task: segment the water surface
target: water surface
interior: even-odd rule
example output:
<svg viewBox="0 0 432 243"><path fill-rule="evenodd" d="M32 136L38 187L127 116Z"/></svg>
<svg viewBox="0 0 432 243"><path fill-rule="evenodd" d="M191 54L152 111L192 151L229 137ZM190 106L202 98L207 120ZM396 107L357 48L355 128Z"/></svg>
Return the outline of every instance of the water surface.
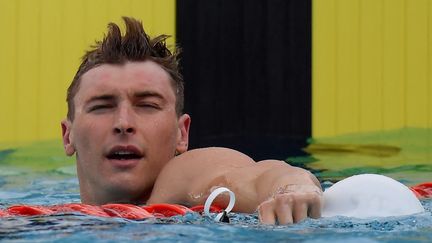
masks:
<svg viewBox="0 0 432 243"><path fill-rule="evenodd" d="M425 213L410 216L366 219L358 219L341 217L314 219L308 219L298 224L287 226L268 226L260 224L256 214L231 214L231 224L215 223L209 218L194 214L163 219L151 219L136 221L114 218L101 218L78 214L66 214L47 216L0 218L0 239L9 242L116 242L120 241L193 242L274 242L279 241L304 242L429 242L432 237L432 199L421 201L426 209ZM408 185L426 181L432 181L432 142L431 129L402 129L380 133L375 133L345 136L315 140L311 140L312 145L307 149L312 155L301 157L291 157L287 159L290 163L310 169L318 175L325 187L341 179L354 174L363 173L377 173L390 176ZM49 205L76 202L80 202L78 186L73 158L64 157L60 141L47 141L43 142L14 145L0 144L0 209L15 204Z"/></svg>

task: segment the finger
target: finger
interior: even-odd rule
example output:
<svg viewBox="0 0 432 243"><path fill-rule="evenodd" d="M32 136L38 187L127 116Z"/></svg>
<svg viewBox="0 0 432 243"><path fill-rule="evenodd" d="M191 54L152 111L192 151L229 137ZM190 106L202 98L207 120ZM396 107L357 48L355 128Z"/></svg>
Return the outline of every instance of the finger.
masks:
<svg viewBox="0 0 432 243"><path fill-rule="evenodd" d="M289 199L287 200L282 201L284 202L277 203L276 210L276 216L277 220L280 225L292 224L293 222L293 218L292 211L293 213L292 206L293 204L291 200Z"/></svg>
<svg viewBox="0 0 432 243"><path fill-rule="evenodd" d="M274 205L272 202L268 201L263 203L258 207L259 218L261 223L266 224L275 224L276 222L276 216L274 210Z"/></svg>
<svg viewBox="0 0 432 243"><path fill-rule="evenodd" d="M302 201L298 201L294 206L293 218L295 223L297 223L301 221L306 218L307 218L308 212L308 205L306 202Z"/></svg>
<svg viewBox="0 0 432 243"><path fill-rule="evenodd" d="M321 210L323 205L323 200L321 195L315 195L309 200L308 207L308 213L309 217L314 218L320 218L321 216Z"/></svg>

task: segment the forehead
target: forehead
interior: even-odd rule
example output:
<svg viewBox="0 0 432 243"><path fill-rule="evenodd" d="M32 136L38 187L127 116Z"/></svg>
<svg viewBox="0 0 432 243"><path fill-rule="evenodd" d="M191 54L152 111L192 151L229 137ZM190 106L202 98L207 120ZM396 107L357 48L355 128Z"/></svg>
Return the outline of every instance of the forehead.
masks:
<svg viewBox="0 0 432 243"><path fill-rule="evenodd" d="M124 64L103 64L92 69L85 73L81 78L80 87L75 97L75 102L81 102L90 97L106 93L112 94L116 94L124 92L128 93L133 93L147 91L157 92L169 101L171 100L175 100L175 96L170 76L165 70L156 63L152 61L145 61L141 62L128 62Z"/></svg>

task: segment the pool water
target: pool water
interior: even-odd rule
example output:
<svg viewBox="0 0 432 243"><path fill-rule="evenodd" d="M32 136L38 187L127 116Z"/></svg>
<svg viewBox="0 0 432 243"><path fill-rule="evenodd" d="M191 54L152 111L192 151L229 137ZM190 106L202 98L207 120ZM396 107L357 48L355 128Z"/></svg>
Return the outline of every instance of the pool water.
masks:
<svg viewBox="0 0 432 243"><path fill-rule="evenodd" d="M10 242L112 242L125 241L188 242L192 241L207 242L273 242L277 241L304 242L432 242L432 199L421 200L426 212L410 216L367 219L358 219L342 217L308 219L298 224L287 226L273 226L261 225L256 214L230 214L231 223L216 223L209 218L194 214L163 219L149 219L137 221L115 218L101 218L78 214L61 214L49 216L21 217L0 218L0 240ZM313 153L309 156L288 158L291 163L310 169L319 176L325 187L343 178L357 173L372 172L388 175L408 185L426 181L432 181L432 149L430 136L432 132L427 129L405 129L379 134L364 134L316 140L306 150ZM76 202L80 202L78 184L73 159L65 157L58 141L48 141L35 144L0 145L0 209L15 204L49 205Z"/></svg>

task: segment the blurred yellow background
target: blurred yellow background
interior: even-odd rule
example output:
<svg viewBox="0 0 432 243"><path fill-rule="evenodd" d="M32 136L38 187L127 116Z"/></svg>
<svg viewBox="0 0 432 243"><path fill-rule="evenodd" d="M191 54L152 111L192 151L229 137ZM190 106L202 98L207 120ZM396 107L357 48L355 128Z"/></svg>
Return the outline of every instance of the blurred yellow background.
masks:
<svg viewBox="0 0 432 243"><path fill-rule="evenodd" d="M369 131L381 131L406 127L432 127L432 0L313 0L312 19L313 52L312 61L312 131L314 138ZM0 142L30 141L59 138L61 133L60 122L66 115L66 90L79 64L80 58L94 41L101 38L109 21L121 23L121 16L132 16L142 20L150 35L169 34L175 37L175 0L0 0ZM175 39L171 38L168 43L172 45Z"/></svg>
<svg viewBox="0 0 432 243"><path fill-rule="evenodd" d="M80 63L80 58L94 41L101 38L105 32L108 22L115 22L122 25L121 16L131 16L143 21L146 30L150 35L167 34L175 36L175 0L23 0L0 0L0 135L0 142L32 141L57 138L61 137L60 121L66 116L66 90L72 79ZM175 39L170 37L168 44L173 45Z"/></svg>
<svg viewBox="0 0 432 243"><path fill-rule="evenodd" d="M370 131L382 131L407 127L417 127L421 128L432 127L432 20L432 1L428 0L313 0L313 45L312 72L313 79L312 90L313 96L312 131L314 137L321 137Z"/></svg>

